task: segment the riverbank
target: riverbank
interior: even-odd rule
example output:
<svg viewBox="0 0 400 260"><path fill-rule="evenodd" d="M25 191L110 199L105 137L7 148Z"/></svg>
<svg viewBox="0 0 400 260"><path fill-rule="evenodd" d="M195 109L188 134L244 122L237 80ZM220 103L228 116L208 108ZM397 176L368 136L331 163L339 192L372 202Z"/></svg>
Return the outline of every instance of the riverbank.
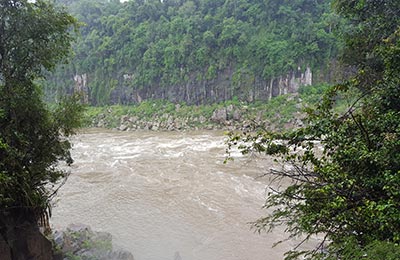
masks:
<svg viewBox="0 0 400 260"><path fill-rule="evenodd" d="M249 130L262 129L277 130L294 128L303 126L302 118L304 117L302 110L304 106L303 101L300 96L296 94L278 97L268 102L257 102L248 104L237 100L228 101L223 103L198 106L189 106L185 104L175 104L165 101L158 100L150 101L145 101L137 105L125 106L119 105L103 107L88 107L85 116L85 125L88 127L97 127L115 129L123 131L148 130L157 131L211 130Z"/></svg>
<svg viewBox="0 0 400 260"><path fill-rule="evenodd" d="M305 118L304 108L313 106L319 102L323 92L329 88L329 85L324 84L320 85L304 86L300 88L298 93L289 94L276 97L268 101L258 101L249 103L235 99L224 102L205 105L187 105L184 103L175 104L164 100L148 100L144 101L139 104L129 105L118 105L98 107L88 107L86 111L84 120L86 127L94 127L114 129L125 131L147 130L158 131L212 130L243 130L241 131L262 129L279 131L301 127L304 125L303 119ZM342 97L338 97L337 111L342 111L344 102L339 101Z"/></svg>
<svg viewBox="0 0 400 260"><path fill-rule="evenodd" d="M112 237L111 233L93 231L90 226L82 224L71 224L64 230L55 230L51 237L55 254L53 259L74 260L90 260L94 259L101 260L134 260L132 253L124 250L113 250Z"/></svg>

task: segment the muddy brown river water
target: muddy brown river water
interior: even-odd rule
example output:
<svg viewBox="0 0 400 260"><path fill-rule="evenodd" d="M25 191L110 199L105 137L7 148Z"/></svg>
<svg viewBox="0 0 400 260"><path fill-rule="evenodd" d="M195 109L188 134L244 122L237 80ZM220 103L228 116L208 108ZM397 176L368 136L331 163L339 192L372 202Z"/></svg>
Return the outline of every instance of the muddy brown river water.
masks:
<svg viewBox="0 0 400 260"><path fill-rule="evenodd" d="M93 129L84 131L73 138L73 155L75 162L70 170L71 174L66 184L60 189L53 212L52 225L56 228L62 228L71 223L82 223L90 225L93 230L110 232L113 236L114 247L131 251L137 260L172 260L181 258L183 260L269 260L282 259L283 252L295 245L294 241L272 248L273 243L286 237L281 228L270 234L259 234L250 229L250 223L267 213L261 209L266 195L266 180L255 178L271 166L264 160L243 158L239 153L233 153L234 161L224 165L226 147L223 133L211 131L183 132L122 132Z"/></svg>

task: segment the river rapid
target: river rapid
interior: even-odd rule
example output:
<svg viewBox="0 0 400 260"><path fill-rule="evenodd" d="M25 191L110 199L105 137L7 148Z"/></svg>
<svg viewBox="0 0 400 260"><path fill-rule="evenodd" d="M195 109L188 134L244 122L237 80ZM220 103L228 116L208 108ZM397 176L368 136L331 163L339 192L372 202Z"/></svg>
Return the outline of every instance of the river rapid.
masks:
<svg viewBox="0 0 400 260"><path fill-rule="evenodd" d="M269 260L282 259L282 254L296 244L295 240L272 248L273 243L286 237L281 227L271 233L256 233L248 223L256 220L267 213L261 208L265 200L267 180L256 178L272 166L267 161L254 158L250 159L242 156L238 153L233 153L234 161L224 165L226 144L223 133L212 131L182 132L122 132L106 130L88 129L74 137L72 152L75 162L70 169L71 173L66 183L59 191L53 211L52 224L54 228L64 228L71 223L82 223L90 225L93 230L109 232L113 235L114 247L125 249L132 252L136 260Z"/></svg>

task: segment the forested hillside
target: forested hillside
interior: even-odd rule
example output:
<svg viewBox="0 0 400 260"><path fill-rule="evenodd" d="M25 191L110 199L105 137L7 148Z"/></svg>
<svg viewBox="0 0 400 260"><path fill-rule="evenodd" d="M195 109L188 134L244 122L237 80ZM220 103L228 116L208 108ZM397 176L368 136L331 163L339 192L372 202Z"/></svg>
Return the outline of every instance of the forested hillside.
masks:
<svg viewBox="0 0 400 260"><path fill-rule="evenodd" d="M59 0L58 2L67 6L74 16L84 23L81 29L81 35L75 46L75 55L69 64L62 66L44 83L46 95L49 101L55 100L60 94L83 91L87 101L94 105L138 103L146 99L164 99L174 102L185 102L189 104L204 104L237 98L248 101L269 99L274 96L296 91L299 86L313 82L330 81L339 44L332 31L341 24L340 18L331 11L330 1L322 0L147 0L133 0L122 3L116 0Z"/></svg>

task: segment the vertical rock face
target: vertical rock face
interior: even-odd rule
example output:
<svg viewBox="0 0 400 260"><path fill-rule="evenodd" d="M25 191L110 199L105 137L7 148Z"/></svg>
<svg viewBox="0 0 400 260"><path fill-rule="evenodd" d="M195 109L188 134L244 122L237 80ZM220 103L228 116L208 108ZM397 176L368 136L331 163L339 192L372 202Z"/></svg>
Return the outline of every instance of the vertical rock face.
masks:
<svg viewBox="0 0 400 260"><path fill-rule="evenodd" d="M268 100L274 97L291 93L296 93L300 86L312 85L313 76L310 66L305 69L299 68L290 72L285 75L269 79L265 79L257 76L244 73L240 75L240 79L234 82L233 78L237 76L232 68L227 68L218 72L215 78L209 79L188 78L186 82L177 85L169 86L160 86L159 82L154 82L154 85L137 87L132 84L135 77L133 74L123 74L116 80L116 86L105 99L109 99L108 104L118 104L140 103L144 100L149 99L164 99L175 103L184 102L188 104L199 104L212 103L230 100L234 97L244 100L250 101L259 100ZM74 92L82 94L84 103L89 103L89 96L93 96L88 86L88 76L86 73L74 76Z"/></svg>
<svg viewBox="0 0 400 260"><path fill-rule="evenodd" d="M307 68L304 76L304 80L303 85L308 86L308 85L312 85L312 72L310 68L308 66Z"/></svg>
<svg viewBox="0 0 400 260"><path fill-rule="evenodd" d="M1 235L0 236L0 255L2 260L12 260L11 257L11 253L10 249L8 245Z"/></svg>
<svg viewBox="0 0 400 260"><path fill-rule="evenodd" d="M89 89L87 83L88 82L86 73L79 75L78 74L74 76L74 80L75 84L74 89L74 93L78 93L82 95L82 100L85 104L89 103Z"/></svg>
<svg viewBox="0 0 400 260"><path fill-rule="evenodd" d="M27 254L31 256L31 258L22 258L25 259L32 259L49 260L53 260L52 246L51 242L44 237L38 230L30 229L32 230L27 230L26 234L22 237L25 237L27 241Z"/></svg>
<svg viewBox="0 0 400 260"><path fill-rule="evenodd" d="M277 78L272 78L269 83L266 89L268 99L281 95L292 93L296 93L301 86L305 86L312 85L312 74L311 70L308 66L305 71L306 72L302 72L300 67L296 72L289 72L286 76L282 76Z"/></svg>
<svg viewBox="0 0 400 260"><path fill-rule="evenodd" d="M24 260L28 259L35 260L53 260L52 246L51 242L46 239L40 232L38 228L30 224L26 223L17 227L9 228L7 234L9 239L5 239L4 237L0 236L0 258L3 260Z"/></svg>

